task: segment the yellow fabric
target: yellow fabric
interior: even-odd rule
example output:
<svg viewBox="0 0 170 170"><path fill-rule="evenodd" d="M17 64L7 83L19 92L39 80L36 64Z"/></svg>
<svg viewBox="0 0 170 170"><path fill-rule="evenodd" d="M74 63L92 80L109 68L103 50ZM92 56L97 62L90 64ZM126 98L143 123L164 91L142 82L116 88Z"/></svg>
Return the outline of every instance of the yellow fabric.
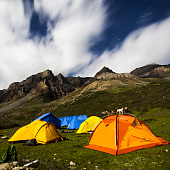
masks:
<svg viewBox="0 0 170 170"><path fill-rule="evenodd" d="M29 140L35 138L35 133L37 130L39 128L45 124L48 122L46 122L41 120L37 120L35 121L34 121L27 125L22 127L15 132L15 134L7 141L14 141Z"/></svg>
<svg viewBox="0 0 170 170"><path fill-rule="evenodd" d="M37 143L40 143L44 144L48 142L57 141L59 140L60 136L57 132L56 128L54 127L56 126L51 123L49 123L44 125L39 129L39 130L36 136L36 139Z"/></svg>
<svg viewBox="0 0 170 170"><path fill-rule="evenodd" d="M92 116L88 118L88 119L81 123L79 128L77 132L75 133L88 133L90 131L94 131L94 130L97 126L103 119L100 118L96 116Z"/></svg>
<svg viewBox="0 0 170 170"><path fill-rule="evenodd" d="M35 138L37 142L37 143L41 143L44 144L51 141L58 141L60 138L60 136L55 127L56 126L51 123L48 123L42 120L38 119L39 120L34 121L27 125L17 130L15 133L8 141L12 142L13 141L31 140L31 139Z"/></svg>

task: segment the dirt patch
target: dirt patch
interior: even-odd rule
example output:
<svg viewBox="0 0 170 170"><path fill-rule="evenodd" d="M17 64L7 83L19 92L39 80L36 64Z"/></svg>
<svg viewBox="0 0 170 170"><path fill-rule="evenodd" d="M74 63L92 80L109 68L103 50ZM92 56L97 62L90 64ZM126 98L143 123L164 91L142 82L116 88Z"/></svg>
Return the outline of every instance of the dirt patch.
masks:
<svg viewBox="0 0 170 170"><path fill-rule="evenodd" d="M30 94L28 94L28 95L21 99L8 105L4 107L0 108L0 112L4 112L9 110L17 108L21 108L25 106L26 102L30 97Z"/></svg>

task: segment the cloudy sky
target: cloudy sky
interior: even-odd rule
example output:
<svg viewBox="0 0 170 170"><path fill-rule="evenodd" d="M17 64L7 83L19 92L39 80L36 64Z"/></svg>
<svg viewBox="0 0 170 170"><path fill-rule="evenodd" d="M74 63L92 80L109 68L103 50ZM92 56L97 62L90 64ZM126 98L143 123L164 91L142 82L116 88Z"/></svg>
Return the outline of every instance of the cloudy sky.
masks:
<svg viewBox="0 0 170 170"><path fill-rule="evenodd" d="M170 0L0 0L0 89L6 89L12 82L21 81L34 74L50 69L56 75L61 73L65 76L93 76L104 66L108 67L114 71L119 73L124 72L129 72L138 67L153 63L162 64L170 64Z"/></svg>

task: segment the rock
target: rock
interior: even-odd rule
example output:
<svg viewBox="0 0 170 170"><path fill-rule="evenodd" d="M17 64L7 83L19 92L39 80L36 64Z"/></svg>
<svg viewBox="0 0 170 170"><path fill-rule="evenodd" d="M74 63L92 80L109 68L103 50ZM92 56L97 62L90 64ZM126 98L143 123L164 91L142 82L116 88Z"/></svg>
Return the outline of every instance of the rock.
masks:
<svg viewBox="0 0 170 170"><path fill-rule="evenodd" d="M28 167L34 165L34 166L38 165L39 161L40 160L35 160L31 162L24 165L24 167Z"/></svg>
<svg viewBox="0 0 170 170"><path fill-rule="evenodd" d="M15 162L6 163L0 164L0 170L5 170L12 169L19 164L18 163L18 162L15 161Z"/></svg>
<svg viewBox="0 0 170 170"><path fill-rule="evenodd" d="M98 166L95 166L95 170L99 170Z"/></svg>
<svg viewBox="0 0 170 170"><path fill-rule="evenodd" d="M75 166L76 164L75 163L71 161L70 164L70 166Z"/></svg>
<svg viewBox="0 0 170 170"><path fill-rule="evenodd" d="M8 170L10 167L9 163L2 163L4 164L0 164L0 170Z"/></svg>
<svg viewBox="0 0 170 170"><path fill-rule="evenodd" d="M98 71L94 77L95 78L96 78L103 73L115 73L113 71L106 67L103 67L99 72Z"/></svg>
<svg viewBox="0 0 170 170"><path fill-rule="evenodd" d="M168 65L151 64L150 64L142 67L137 68L130 72L130 74L132 74L142 78L165 78L170 77L170 64Z"/></svg>
<svg viewBox="0 0 170 170"><path fill-rule="evenodd" d="M8 139L8 136L4 135L6 136L1 137L1 139Z"/></svg>
<svg viewBox="0 0 170 170"><path fill-rule="evenodd" d="M20 167L15 167L11 170L26 170L26 167L22 166Z"/></svg>
<svg viewBox="0 0 170 170"><path fill-rule="evenodd" d="M56 76L54 76L51 70L47 70L45 71L31 76L21 82L15 82L9 85L9 88L6 90L1 90L0 93L0 103L4 102L8 102L13 100L17 100L22 98L29 94L38 95L39 95L45 99L48 99L53 100L58 99L73 91L78 87L79 87L89 80L89 78L79 78L81 77L73 78L69 77L68 79L64 77L61 73Z"/></svg>
<svg viewBox="0 0 170 170"><path fill-rule="evenodd" d="M148 76L150 78L165 78L170 77L170 66L169 68L162 66L163 67L154 68L156 69L152 70Z"/></svg>

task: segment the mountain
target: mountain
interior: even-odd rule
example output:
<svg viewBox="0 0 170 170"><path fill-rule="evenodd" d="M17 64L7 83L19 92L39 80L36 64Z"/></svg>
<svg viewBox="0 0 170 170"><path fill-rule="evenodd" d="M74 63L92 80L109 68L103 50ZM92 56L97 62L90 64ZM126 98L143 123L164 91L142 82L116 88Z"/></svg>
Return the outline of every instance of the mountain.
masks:
<svg viewBox="0 0 170 170"><path fill-rule="evenodd" d="M57 117L62 117L68 115L86 114L88 117L93 115L100 116L101 111L110 110L115 110L127 106L133 114L140 112L141 114L151 108L165 108L169 109L170 91L170 81L167 79L150 79L140 78L140 75L148 72L148 67L144 65L144 69L142 68L135 69L141 74L120 73L116 73L104 66L94 77L64 77L61 73L55 76L50 69L43 72L33 75L20 82L15 82L10 85L8 89L4 90L0 90L0 129L14 127L24 125L34 119L45 113L52 112ZM148 66L151 67L149 75L153 77L163 75L162 77L169 76L169 66Z"/></svg>
<svg viewBox="0 0 170 170"><path fill-rule="evenodd" d="M132 74L128 73L116 73L114 72L110 69L106 67L103 67L100 71L95 74L94 78L98 80L102 79L106 79L121 78L127 78L134 77Z"/></svg>
<svg viewBox="0 0 170 170"><path fill-rule="evenodd" d="M94 78L96 78L102 74L105 73L115 73L113 71L108 68L104 66L100 71L95 74Z"/></svg>
<svg viewBox="0 0 170 170"><path fill-rule="evenodd" d="M45 99L51 100L58 99L64 96L73 91L78 87L79 87L87 81L89 80L89 78L71 77L69 77L65 78L61 73L56 76L54 76L51 70L47 70L43 72L29 77L25 80L21 82L15 82L9 85L9 88L6 90L1 90L0 93L0 103L7 102L14 100L20 99L24 97L29 94L35 94L40 96L44 98Z"/></svg>
<svg viewBox="0 0 170 170"><path fill-rule="evenodd" d="M40 96L41 99L45 101L49 101L56 100L66 95L80 87L89 85L90 84L95 81L101 80L103 79L124 78L136 78L133 76L136 76L142 78L166 78L170 77L170 65L165 65L151 64L136 69L129 73L116 73L114 72L110 69L106 67L103 67L100 71L96 73L94 77L64 77L61 73L55 76L52 72L51 70L44 70L46 71L31 76L21 82L15 82L9 85L9 88L4 90L0 90L0 103L8 102L21 99L27 96L28 95L36 95Z"/></svg>
<svg viewBox="0 0 170 170"><path fill-rule="evenodd" d="M148 65L138 68L135 69L131 72L129 73L139 77L144 78L169 78L170 76L170 64L168 65L167 65L152 64Z"/></svg>

